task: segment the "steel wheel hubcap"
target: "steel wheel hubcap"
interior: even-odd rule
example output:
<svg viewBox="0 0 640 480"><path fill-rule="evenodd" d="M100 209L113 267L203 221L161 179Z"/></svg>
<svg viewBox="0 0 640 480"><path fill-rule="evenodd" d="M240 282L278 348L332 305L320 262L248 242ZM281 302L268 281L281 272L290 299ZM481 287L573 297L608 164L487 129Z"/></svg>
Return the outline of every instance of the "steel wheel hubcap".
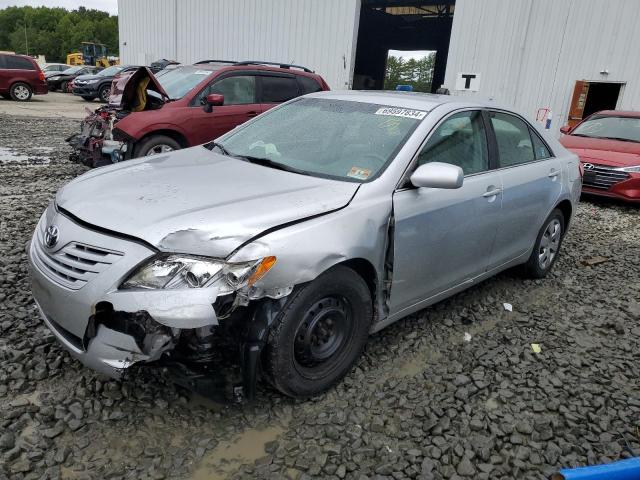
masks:
<svg viewBox="0 0 640 480"><path fill-rule="evenodd" d="M167 153L172 151L175 149L174 148L168 145L164 144L160 144L155 146L148 150L146 156L151 156L163 153Z"/></svg>
<svg viewBox="0 0 640 480"><path fill-rule="evenodd" d="M17 86L14 90L14 94L20 99L24 99L28 98L29 94L29 92L27 88L23 86Z"/></svg>
<svg viewBox="0 0 640 480"><path fill-rule="evenodd" d="M541 239L538 254L538 259L540 268L547 269L553 261L558 251L561 238L561 225L559 219L553 219L547 226Z"/></svg>
<svg viewBox="0 0 640 480"><path fill-rule="evenodd" d="M294 355L297 362L304 367L312 367L324 362L333 356L345 342L351 321L346 302L341 297L326 297L312 305L307 311L302 322L296 332L294 347Z"/></svg>

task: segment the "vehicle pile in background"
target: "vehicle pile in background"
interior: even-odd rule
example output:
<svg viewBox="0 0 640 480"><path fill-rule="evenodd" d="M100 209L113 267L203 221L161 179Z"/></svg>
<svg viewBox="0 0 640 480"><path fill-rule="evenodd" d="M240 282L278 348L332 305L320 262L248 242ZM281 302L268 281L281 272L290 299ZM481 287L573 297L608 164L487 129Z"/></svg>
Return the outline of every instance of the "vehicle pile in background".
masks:
<svg viewBox="0 0 640 480"><path fill-rule="evenodd" d="M146 67L133 68L120 72L112 82L108 104L90 113L82 122L80 131L66 139L73 149L70 159L92 167L97 167L133 158L164 153L205 143L214 139L274 106L304 94L330 89L324 79L307 68L294 65L255 61L240 61L206 60L190 65L178 65L173 62L160 61L155 63L166 68L156 73ZM77 79L74 86L74 93L79 90Z"/></svg>

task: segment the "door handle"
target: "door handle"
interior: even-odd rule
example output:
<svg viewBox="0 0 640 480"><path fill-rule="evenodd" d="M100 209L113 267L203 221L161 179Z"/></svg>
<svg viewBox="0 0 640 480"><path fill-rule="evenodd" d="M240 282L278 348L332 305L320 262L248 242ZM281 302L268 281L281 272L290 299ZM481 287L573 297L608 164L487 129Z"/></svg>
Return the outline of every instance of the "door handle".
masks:
<svg viewBox="0 0 640 480"><path fill-rule="evenodd" d="M250 117L256 117L258 114L259 113L255 111L251 111L247 113L247 116Z"/></svg>
<svg viewBox="0 0 640 480"><path fill-rule="evenodd" d="M502 192L502 189L498 188L495 188L495 189L485 192L482 196L486 198L495 196Z"/></svg>
<svg viewBox="0 0 640 480"><path fill-rule="evenodd" d="M557 177L560 173L560 171L558 170L552 170L548 175L549 178L553 178Z"/></svg>

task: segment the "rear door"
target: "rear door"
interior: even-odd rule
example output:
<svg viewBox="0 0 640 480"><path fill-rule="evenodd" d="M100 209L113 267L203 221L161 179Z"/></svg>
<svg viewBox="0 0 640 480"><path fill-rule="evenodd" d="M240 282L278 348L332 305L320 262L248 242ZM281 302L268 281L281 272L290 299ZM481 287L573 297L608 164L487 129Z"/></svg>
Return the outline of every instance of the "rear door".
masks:
<svg viewBox="0 0 640 480"><path fill-rule="evenodd" d="M247 72L234 72L216 78L191 101L187 118L184 127L190 131L193 145L204 143L214 139L261 113L261 106L257 99L256 76ZM208 113L202 109L208 94L224 94L224 105L213 107L212 112Z"/></svg>
<svg viewBox="0 0 640 480"><path fill-rule="evenodd" d="M10 72L6 68L6 55L0 54L0 90L4 91L9 89L9 78Z"/></svg>
<svg viewBox="0 0 640 480"><path fill-rule="evenodd" d="M259 86L259 97L261 104L262 113L279 104L287 101L301 95L301 89L295 75L283 73L277 73L265 73L258 76Z"/></svg>
<svg viewBox="0 0 640 480"><path fill-rule="evenodd" d="M488 113L498 152L498 165L503 187L501 228L495 243L494 255L492 259L493 266L503 264L529 252L545 219L557 202L562 190L562 168L559 160L554 157L550 149L533 127L520 117L506 112L492 111Z"/></svg>
<svg viewBox="0 0 640 480"><path fill-rule="evenodd" d="M502 193L500 176L493 167L495 163L488 142L486 121L480 110L469 110L455 113L444 119L431 135L417 156L416 167L428 162L442 162L460 166L465 174L463 185L458 189L416 188L409 185L394 192L393 203L395 224L393 274L391 293L391 314L399 313L406 308L471 281L485 272L500 222Z"/></svg>

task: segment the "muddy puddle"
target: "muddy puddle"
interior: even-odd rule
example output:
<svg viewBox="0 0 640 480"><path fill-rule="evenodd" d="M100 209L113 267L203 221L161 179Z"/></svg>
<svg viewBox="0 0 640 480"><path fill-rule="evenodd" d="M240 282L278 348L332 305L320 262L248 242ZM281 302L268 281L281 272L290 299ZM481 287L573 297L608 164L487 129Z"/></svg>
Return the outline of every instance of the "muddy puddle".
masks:
<svg viewBox="0 0 640 480"><path fill-rule="evenodd" d="M38 152L32 155L18 152L18 151L12 148L0 147L0 164L10 164L17 163L33 165L48 165L50 162L50 158L46 155L53 151L53 149L49 147L35 147L34 151Z"/></svg>
<svg viewBox="0 0 640 480"><path fill-rule="evenodd" d="M189 478L191 480L226 480L236 473L242 464L252 464L256 460L266 455L265 446L270 442L275 440L286 431L286 426L277 425L258 429L248 429L228 441L220 442L217 447L204 456L195 470Z"/></svg>

